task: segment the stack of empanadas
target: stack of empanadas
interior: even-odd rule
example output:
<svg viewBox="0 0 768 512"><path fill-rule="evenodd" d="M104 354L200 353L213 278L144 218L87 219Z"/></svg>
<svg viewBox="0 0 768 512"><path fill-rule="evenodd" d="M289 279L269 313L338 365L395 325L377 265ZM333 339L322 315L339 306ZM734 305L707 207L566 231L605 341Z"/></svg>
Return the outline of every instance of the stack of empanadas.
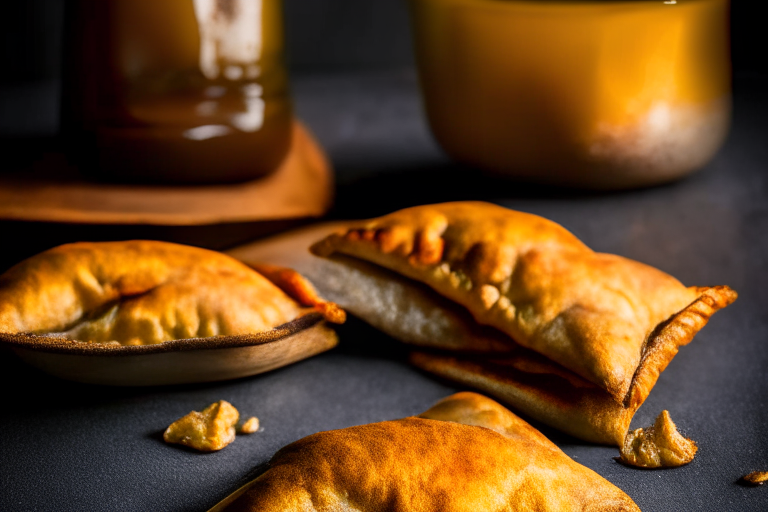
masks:
<svg viewBox="0 0 768 512"><path fill-rule="evenodd" d="M476 342L471 334L459 343L433 339L429 345L447 349L461 348L485 353L483 357L470 358L454 354L425 352L412 355L414 364L436 374L473 385L494 394L529 415L589 441L621 445L635 410L642 404L661 373L682 345L688 344L715 311L733 302L737 294L727 287L685 287L678 280L654 268L616 255L593 252L563 227L543 218L484 203L466 202L414 207L356 225L313 245L312 252L325 258L340 254L372 263L420 283L467 310L475 323L497 330ZM503 348L498 345L499 334L504 338ZM349 311L357 312L351 301Z"/></svg>
<svg viewBox="0 0 768 512"><path fill-rule="evenodd" d="M497 403L481 395L465 392L447 398L419 416L319 433L304 438L280 450L271 460L265 472L215 507L210 512L316 512L347 511L370 512L408 511L415 512L458 512L536 510L541 512L574 510L618 512L640 511L633 501L619 489L589 469L573 461L538 431Z"/></svg>
<svg viewBox="0 0 768 512"><path fill-rule="evenodd" d="M314 244L311 251L325 259L295 259L290 263L311 279L328 298L396 339L425 348L412 355L412 363L428 371L484 390L534 418L588 441L621 446L631 419L675 354L705 325L712 314L735 300L737 294L728 287L688 287L655 268L615 255L593 252L563 227L540 217L476 201L411 207L377 219L352 224ZM284 240L271 247L240 251L237 258L269 257L288 247Z"/></svg>

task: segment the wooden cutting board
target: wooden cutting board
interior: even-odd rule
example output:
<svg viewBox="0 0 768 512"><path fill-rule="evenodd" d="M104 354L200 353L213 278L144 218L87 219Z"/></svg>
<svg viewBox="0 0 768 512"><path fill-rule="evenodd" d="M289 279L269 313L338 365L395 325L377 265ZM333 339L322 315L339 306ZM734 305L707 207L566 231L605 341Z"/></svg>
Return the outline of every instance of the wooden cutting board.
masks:
<svg viewBox="0 0 768 512"><path fill-rule="evenodd" d="M123 225L194 226L261 221L273 221L322 216L331 205L333 186L332 169L320 146L302 124L296 120L293 129L292 145L286 158L278 169L268 176L244 183L209 186L169 186L112 184L88 182L79 177L76 170L64 165L59 169L37 169L6 175L0 174L0 220Z"/></svg>

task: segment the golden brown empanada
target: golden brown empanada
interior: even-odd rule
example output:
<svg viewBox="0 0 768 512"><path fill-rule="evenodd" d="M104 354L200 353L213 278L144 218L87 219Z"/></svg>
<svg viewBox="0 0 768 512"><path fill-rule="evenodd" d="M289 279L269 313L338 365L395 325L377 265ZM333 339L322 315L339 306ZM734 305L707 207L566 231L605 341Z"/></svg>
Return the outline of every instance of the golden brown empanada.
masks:
<svg viewBox="0 0 768 512"><path fill-rule="evenodd" d="M533 418L581 439L598 444L622 446L632 419L639 406L624 407L595 385L541 357L523 350L518 353L502 357L483 358L446 353L426 352L413 352L410 357L410 362L419 368L444 378L459 382L483 391L511 405Z"/></svg>
<svg viewBox="0 0 768 512"><path fill-rule="evenodd" d="M419 416L319 433L304 438L280 450L272 459L266 472L214 508L211 512L333 512L337 511L382 512L407 511L411 512L544 511L582 510L587 511L639 511L637 505L622 491L589 469L573 461L538 431L496 402L478 394L465 392L446 398Z"/></svg>
<svg viewBox="0 0 768 512"><path fill-rule="evenodd" d="M432 343L420 341L417 345L488 352L496 361L486 363L436 354L416 354L413 361L427 370L485 389L532 416L586 440L620 445L634 411L642 404L659 376L681 346L687 344L715 311L733 302L737 294L728 287L686 287L672 277L652 267L618 256L593 252L562 227L543 218L484 203L466 202L411 207L380 218L358 223L311 246L314 253L330 259L337 267L347 267L345 289L353 289L357 278L361 286L378 286L367 271L349 257L393 271L430 289L466 309L476 322L506 335L507 356L485 335L473 346L471 329L463 329L462 342L434 339ZM413 336L370 319L376 315L366 311L362 317L395 337L411 343ZM334 297L341 305L357 315L362 308L349 297ZM462 324L459 312L450 315ZM438 300L426 308L439 308Z"/></svg>
<svg viewBox="0 0 768 512"><path fill-rule="evenodd" d="M618 403L642 402L658 376L677 351L678 346L687 344L715 311L731 303L737 295L727 287L704 288L683 286L679 281L655 268L618 256L593 252L561 226L543 218L485 203L459 202L408 208L351 228L344 233L330 236L312 247L313 253L325 256L338 252L373 262L430 286L439 293L466 307L480 324L492 326L509 335L517 343L543 355L607 391Z"/></svg>
<svg viewBox="0 0 768 512"><path fill-rule="evenodd" d="M79 243L60 246L23 261L0 276L0 333L27 333L88 342L115 342L125 345L146 345L181 339L258 333L286 323L310 311L302 306L316 306L330 321L343 322L343 312L312 294L313 290L298 274L292 281L288 292L305 290L296 301L259 273L230 257L216 252L182 245L152 241L128 241L99 243Z"/></svg>

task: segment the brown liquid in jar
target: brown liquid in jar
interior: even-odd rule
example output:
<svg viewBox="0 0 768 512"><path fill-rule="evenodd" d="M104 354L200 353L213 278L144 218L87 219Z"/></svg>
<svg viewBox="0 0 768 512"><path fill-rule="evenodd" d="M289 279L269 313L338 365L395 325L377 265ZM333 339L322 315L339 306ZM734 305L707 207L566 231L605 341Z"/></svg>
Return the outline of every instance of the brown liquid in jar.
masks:
<svg viewBox="0 0 768 512"><path fill-rule="evenodd" d="M279 166L290 146L292 114L287 75L283 61L282 7L281 0L70 0L68 4L62 119L62 128L69 151L86 174L99 179L140 182L215 183L242 181L267 174Z"/></svg>

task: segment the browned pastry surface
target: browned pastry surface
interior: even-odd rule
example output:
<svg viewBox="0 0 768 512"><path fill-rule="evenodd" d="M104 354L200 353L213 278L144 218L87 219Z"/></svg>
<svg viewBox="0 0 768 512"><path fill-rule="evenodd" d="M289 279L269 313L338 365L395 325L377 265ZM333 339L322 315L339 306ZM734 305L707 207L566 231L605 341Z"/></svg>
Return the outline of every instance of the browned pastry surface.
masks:
<svg viewBox="0 0 768 512"><path fill-rule="evenodd" d="M265 331L297 318L306 312L300 304L259 273L228 256L212 251L181 245L152 241L68 244L46 251L20 263L0 276L0 333L29 333L90 342L115 342L125 345L153 344L171 340L245 334Z"/></svg>
<svg viewBox="0 0 768 512"><path fill-rule="evenodd" d="M267 470L232 500L227 500L212 510L219 512L276 512L280 511L307 512L353 511L358 512L457 512L534 510L543 511L583 510L588 511L639 511L638 507L626 494L592 471L573 461L538 431L494 401L473 393L462 393L449 397L419 416L314 434L283 448L272 459Z"/></svg>
<svg viewBox="0 0 768 512"><path fill-rule="evenodd" d="M581 378L549 362L522 354L510 357L489 359L465 357L448 354L414 352L410 358L412 364L433 374L465 384L490 394L524 412L531 417L581 439L600 444L621 446L637 407L625 408L613 400L607 393Z"/></svg>
<svg viewBox="0 0 768 512"><path fill-rule="evenodd" d="M618 256L593 252L561 226L543 218L485 203L462 202L413 207L356 225L342 233L332 235L315 244L311 250L320 257L340 253L369 261L421 282L468 309L478 323L497 328L522 345L547 357L609 393L617 403L639 406L679 347L688 343L716 310L729 305L737 294L725 286L710 288L686 287L672 277L652 267Z"/></svg>

